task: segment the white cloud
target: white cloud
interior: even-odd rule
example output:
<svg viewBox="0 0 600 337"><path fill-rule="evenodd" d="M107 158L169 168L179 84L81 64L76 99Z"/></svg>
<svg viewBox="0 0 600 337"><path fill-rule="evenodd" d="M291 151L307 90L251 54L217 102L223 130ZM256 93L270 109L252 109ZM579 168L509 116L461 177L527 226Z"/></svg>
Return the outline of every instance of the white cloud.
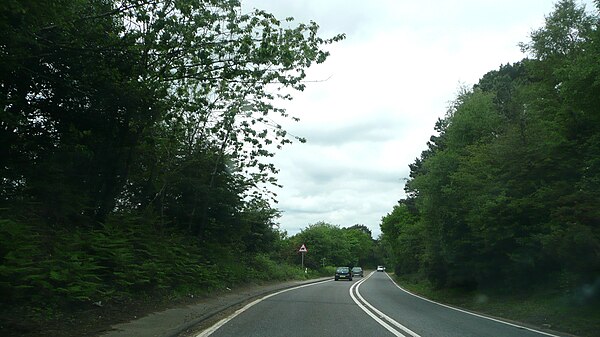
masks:
<svg viewBox="0 0 600 337"><path fill-rule="evenodd" d="M276 154L275 163L280 169L279 180L285 187L277 191L283 216L280 220L282 229L294 234L307 225L321 220L348 227L358 223L366 225L378 236L381 217L390 211L403 194L404 179L408 177L408 166L425 149L437 118L442 117L461 84L472 85L487 72L509 62L515 62L524 58L516 44L528 40L529 33L543 25L545 16L553 10L553 2L546 0L421 0L383 0L377 1L351 0L297 0L291 1L253 0L244 2L244 8L262 8L281 18L292 16L299 22L316 21L322 28L322 36L329 37L338 33L347 33L347 39L329 47L332 56L324 63L308 70L308 79L321 82L310 83L304 92L294 94L295 99L285 105L290 113L301 118L301 123L283 123L291 133L309 139L306 144L295 143Z"/></svg>

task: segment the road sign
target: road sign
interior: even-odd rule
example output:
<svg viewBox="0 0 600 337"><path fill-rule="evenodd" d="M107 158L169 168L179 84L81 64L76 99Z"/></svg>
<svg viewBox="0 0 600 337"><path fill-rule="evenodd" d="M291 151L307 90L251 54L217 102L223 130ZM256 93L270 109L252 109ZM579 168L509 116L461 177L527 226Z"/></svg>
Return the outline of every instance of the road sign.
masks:
<svg viewBox="0 0 600 337"><path fill-rule="evenodd" d="M305 245L306 244L301 244L303 245L299 248L298 252L300 252L302 256L302 267L304 270L304 255L307 251L307 249Z"/></svg>

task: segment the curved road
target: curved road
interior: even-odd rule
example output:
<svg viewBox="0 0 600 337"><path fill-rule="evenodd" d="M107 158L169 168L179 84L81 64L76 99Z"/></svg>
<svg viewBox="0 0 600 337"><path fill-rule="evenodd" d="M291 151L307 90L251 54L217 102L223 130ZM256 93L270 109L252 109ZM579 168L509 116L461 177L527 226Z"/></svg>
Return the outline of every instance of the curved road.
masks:
<svg viewBox="0 0 600 337"><path fill-rule="evenodd" d="M497 337L501 336L526 337L557 336L550 334L506 323L457 310L412 295L399 288L386 273L377 272L367 275L364 279L354 277L354 281L327 281L303 286L276 293L255 301L201 333L196 337L217 336L341 336L365 336L460 337Z"/></svg>

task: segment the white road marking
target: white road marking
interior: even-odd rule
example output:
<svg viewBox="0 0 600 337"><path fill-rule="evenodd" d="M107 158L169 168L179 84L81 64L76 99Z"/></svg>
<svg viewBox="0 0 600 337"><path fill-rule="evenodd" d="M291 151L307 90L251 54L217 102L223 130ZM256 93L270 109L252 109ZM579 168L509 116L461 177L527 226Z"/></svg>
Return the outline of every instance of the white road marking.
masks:
<svg viewBox="0 0 600 337"><path fill-rule="evenodd" d="M373 306L367 301L363 298L359 291L360 286L362 282L356 286L356 292L359 299L368 307L374 312L378 315L397 327L409 335L415 337L420 337L420 336L406 327L377 309Z"/></svg>
<svg viewBox="0 0 600 337"><path fill-rule="evenodd" d="M515 327L521 329L522 329L552 337L560 337L560 336L541 331L523 326L515 324L501 320L489 317L468 311L440 303L434 301L423 297L413 293L403 288L396 283L389 275L390 274L385 273L395 286L399 288L400 290L420 299L436 304L440 306L454 310L474 316L485 319Z"/></svg>
<svg viewBox="0 0 600 337"><path fill-rule="evenodd" d="M420 336L377 309L362 297L359 291L360 286L372 276L374 272L371 272L368 276L352 285L349 291L351 297L356 304L366 313L379 324L389 331L395 336L404 337L410 336L415 337L420 337ZM282 293L301 288L321 284L327 282L331 282L331 280L328 280L319 282L308 284L282 290L278 292L267 295L252 302L239 309L229 316L221 320L209 328L194 337L208 337L225 324L248 309L264 300ZM552 337L560 337L560 336L548 333L523 326L496 319L440 303L436 302L413 293L401 287L386 273L385 273L395 286L401 290L413 296L437 305L467 314L522 329ZM389 325L391 324L403 331L401 332ZM356 297L353 291L356 290Z"/></svg>
<svg viewBox="0 0 600 337"><path fill-rule="evenodd" d="M252 302L239 309L229 316L221 320L209 328L203 331L199 334L194 337L205 337L209 336L225 324L240 314L247 310L251 307L259 303L264 300L282 293L301 288L315 285L320 284L327 282L331 282L333 280L326 280L324 281L318 282L302 285L295 287L282 290L278 292L267 295Z"/></svg>
<svg viewBox="0 0 600 337"><path fill-rule="evenodd" d="M353 300L361 309L378 323L389 331L396 336L406 337L406 335L395 329L380 318L383 318L403 331L411 336L416 337L421 337L391 318L375 308L363 298L360 294L359 289L360 285L373 275L373 271L367 277L356 283L351 287L349 291L350 295ZM354 294L354 289L356 289L357 296L360 298L360 302L357 298ZM361 302L364 302L364 306Z"/></svg>

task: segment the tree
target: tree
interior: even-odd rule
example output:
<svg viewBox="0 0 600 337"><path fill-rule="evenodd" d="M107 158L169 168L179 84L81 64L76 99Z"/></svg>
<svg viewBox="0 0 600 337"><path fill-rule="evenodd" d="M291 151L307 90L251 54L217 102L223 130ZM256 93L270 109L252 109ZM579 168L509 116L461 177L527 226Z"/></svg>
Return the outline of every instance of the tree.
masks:
<svg viewBox="0 0 600 337"><path fill-rule="evenodd" d="M338 226L323 222L319 222L310 225L299 233L289 239L294 247L298 247L302 244L306 244L310 253L305 256L305 265L311 268L317 268L322 265L323 258L327 265L340 265L352 266L364 263L371 258L373 247L373 242L370 236L360 229L350 228L341 228Z"/></svg>
<svg viewBox="0 0 600 337"><path fill-rule="evenodd" d="M317 23L295 23L291 17L282 21L261 10L242 13L239 1L215 0L141 1L137 0L13 1L0 2L0 106L0 204L3 242L12 238L27 245L2 245L0 280L2 294L21 294L2 301L14 307L43 306L43 302L82 301L119 294L185 286L215 286L212 265L225 261L233 283L244 273L237 258L241 255L269 266L265 253L280 246L282 238L274 223L279 213L269 205L276 196L266 191L269 183L277 186L275 166L268 161L279 147L303 139L289 135L278 121L291 117L275 102L292 99L292 94L304 89L307 68L328 58L327 45L344 38L342 34L325 39L319 36ZM36 293L28 297L15 289L30 289Z"/></svg>
<svg viewBox="0 0 600 337"><path fill-rule="evenodd" d="M351 265L360 266L370 266L375 264L373 251L374 247L374 243L371 235L371 231L364 225L353 225L353 226L342 228L344 234L349 245L354 258Z"/></svg>
<svg viewBox="0 0 600 337"><path fill-rule="evenodd" d="M239 195L263 194L259 187L266 183L275 183L276 167L262 160L273 156L272 150L292 141L271 115L275 113L288 118L286 111L273 106L276 98L291 99L291 94L275 94L286 88L300 90L304 89L305 68L324 61L328 54L321 46L343 39L343 34L325 40L318 36L316 23L293 25L290 17L285 23L293 28L282 28L283 23L264 11L241 14L238 1L176 1L165 2L91 2L83 1L53 4L21 3L9 2L2 6L5 27L16 34L4 37L1 45L10 52L3 54L2 102L4 106L0 139L7 145L2 151L3 201L26 200L43 206L35 212L55 223L100 223L119 206L151 201L156 204L163 200L164 185L174 183L164 177L165 171L175 167L185 167L179 161L205 160L203 191L206 199L219 193L218 176L227 171L236 188L232 192ZM210 222L209 202L199 203L202 227ZM37 22L23 13L34 13L45 17ZM134 171L143 177L131 176Z"/></svg>
<svg viewBox="0 0 600 337"><path fill-rule="evenodd" d="M445 118L438 120L427 149L410 167L410 178L406 185L407 198L403 206L382 219L382 236L396 260L397 265L407 260L408 245L423 247L417 268L439 286L524 288L555 276L569 279L571 284L594 281L598 274L598 250L600 239L597 208L591 205L599 203L597 159L599 153L598 86L598 16L589 13L572 1L565 0L558 3L554 12L547 17L545 26L533 32L529 43L522 46L533 58L506 65L488 73L471 89L463 90L452 104ZM585 258L575 259L573 254L579 254Z"/></svg>
<svg viewBox="0 0 600 337"><path fill-rule="evenodd" d="M398 275L408 274L418 272L422 261L424 261L423 230L422 224L419 220L418 215L410 212L406 200L400 200L398 205L394 206L392 212L383 217L380 225L382 233L381 240L389 251L392 260L389 264L394 266L394 272Z"/></svg>
<svg viewBox="0 0 600 337"><path fill-rule="evenodd" d="M85 2L73 2L40 4L33 2L20 3L14 10L8 2L3 17L10 17L8 31L14 32L1 43L8 52L2 55L3 72L0 103L3 107L2 125L0 138L6 146L2 154L2 191L10 196L3 200L23 200L19 207L34 207L33 213L57 223L81 223L84 217L100 222L113 209L115 197L121 188L132 162L132 151L143 129L155 121L154 111L159 103L155 98L157 87L133 80L141 75L139 71L140 55L132 48L128 39L119 37L122 27L112 17L103 15L112 9L112 4L99 2L87 7ZM31 12L43 18L34 23L27 17ZM77 23L89 17L89 23L83 26Z"/></svg>

